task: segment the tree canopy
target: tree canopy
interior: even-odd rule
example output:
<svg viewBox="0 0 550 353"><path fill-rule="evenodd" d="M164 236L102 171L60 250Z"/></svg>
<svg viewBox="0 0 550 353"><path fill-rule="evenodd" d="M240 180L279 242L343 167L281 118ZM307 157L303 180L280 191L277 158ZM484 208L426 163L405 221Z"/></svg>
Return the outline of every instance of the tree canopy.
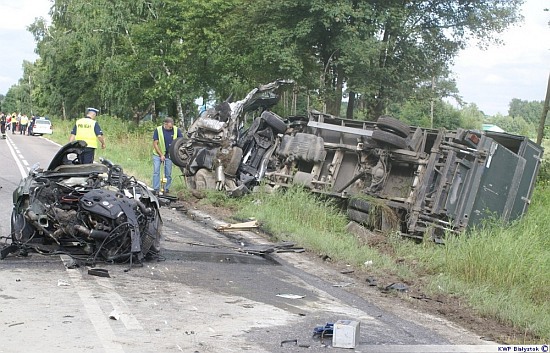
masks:
<svg viewBox="0 0 550 353"><path fill-rule="evenodd" d="M160 111L181 117L193 113L195 98L224 99L233 93L237 98L252 87L281 78L290 78L296 81L294 96L332 114L373 119L391 110L392 105L402 105L410 100L426 105L457 93L453 87L440 84L448 81L454 56L472 39L478 39L481 45L497 40L499 33L521 19L519 10L522 0L236 0L138 0L131 2L120 0L52 0L51 25L39 18L28 28L35 38L40 59L32 65L31 100L36 107L58 116L77 116L88 105L98 106L105 113L129 119ZM25 84L25 76L7 97L19 94ZM341 112L343 95L349 98L347 112Z"/></svg>

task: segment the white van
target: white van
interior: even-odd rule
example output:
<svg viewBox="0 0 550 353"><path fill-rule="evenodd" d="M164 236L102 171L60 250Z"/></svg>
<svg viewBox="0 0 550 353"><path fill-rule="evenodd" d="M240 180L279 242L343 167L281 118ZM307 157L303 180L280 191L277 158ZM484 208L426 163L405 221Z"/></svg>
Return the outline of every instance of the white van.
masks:
<svg viewBox="0 0 550 353"><path fill-rule="evenodd" d="M32 128L32 135L52 134L53 132L51 121L45 118L41 117L36 119Z"/></svg>

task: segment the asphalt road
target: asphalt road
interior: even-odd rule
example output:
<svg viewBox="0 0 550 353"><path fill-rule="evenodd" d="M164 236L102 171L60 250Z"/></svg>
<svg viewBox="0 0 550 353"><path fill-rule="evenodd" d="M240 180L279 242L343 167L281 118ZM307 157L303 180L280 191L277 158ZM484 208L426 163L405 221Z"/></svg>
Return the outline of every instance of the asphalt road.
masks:
<svg viewBox="0 0 550 353"><path fill-rule="evenodd" d="M65 265L71 258L34 254L25 258L11 256L0 262L0 352L272 352L323 352L329 351L392 352L403 346L402 352L427 351L436 344L436 352L459 352L464 350L457 344L480 344L485 343L476 336L444 320L415 312L400 306L368 300L368 290L362 291L344 275L324 266L304 253L279 253L268 256L251 255L238 250L244 246L262 243L270 245L264 238L252 232L219 233L214 228L218 221L195 210L185 214L178 210L162 207L163 222L162 261L147 262L144 267L128 270L127 265L103 265L110 273L110 278L90 276L85 266L69 269ZM10 233L11 195L20 179L36 161L45 169L59 147L45 138L10 134L6 140L0 140L1 169L0 210L0 235L6 236ZM331 338L312 337L314 327L342 319L360 322L360 333L356 338L357 345L354 350L331 347Z"/></svg>

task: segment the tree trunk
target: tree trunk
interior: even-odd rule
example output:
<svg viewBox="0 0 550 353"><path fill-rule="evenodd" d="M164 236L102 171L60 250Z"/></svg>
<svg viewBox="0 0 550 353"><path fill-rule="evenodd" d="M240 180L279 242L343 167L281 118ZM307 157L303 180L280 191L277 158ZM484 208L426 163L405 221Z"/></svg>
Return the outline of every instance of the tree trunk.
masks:
<svg viewBox="0 0 550 353"><path fill-rule="evenodd" d="M65 105L65 101L63 99L62 104L62 120L67 120L66 113Z"/></svg>
<svg viewBox="0 0 550 353"><path fill-rule="evenodd" d="M338 67L335 70L336 79L334 84L330 88L330 93L327 99L327 112L332 115L340 116L344 78Z"/></svg>
<svg viewBox="0 0 550 353"><path fill-rule="evenodd" d="M181 101L181 97L180 93L177 93L176 96L176 102L178 119L177 120L177 126L182 127L180 128L185 129L185 126L184 115Z"/></svg>
<svg viewBox="0 0 550 353"><path fill-rule="evenodd" d="M349 119L353 119L354 117L353 115L355 103L355 92L351 91L350 91L348 99L348 103L346 113L346 118Z"/></svg>

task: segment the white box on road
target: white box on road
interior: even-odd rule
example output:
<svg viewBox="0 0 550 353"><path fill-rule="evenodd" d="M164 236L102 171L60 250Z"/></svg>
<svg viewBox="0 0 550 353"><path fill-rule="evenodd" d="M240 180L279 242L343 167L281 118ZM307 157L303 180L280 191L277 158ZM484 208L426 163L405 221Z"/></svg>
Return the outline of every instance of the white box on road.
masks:
<svg viewBox="0 0 550 353"><path fill-rule="evenodd" d="M360 336L360 322L351 320L338 320L334 325L333 329L333 333L332 346L340 348L355 348Z"/></svg>

